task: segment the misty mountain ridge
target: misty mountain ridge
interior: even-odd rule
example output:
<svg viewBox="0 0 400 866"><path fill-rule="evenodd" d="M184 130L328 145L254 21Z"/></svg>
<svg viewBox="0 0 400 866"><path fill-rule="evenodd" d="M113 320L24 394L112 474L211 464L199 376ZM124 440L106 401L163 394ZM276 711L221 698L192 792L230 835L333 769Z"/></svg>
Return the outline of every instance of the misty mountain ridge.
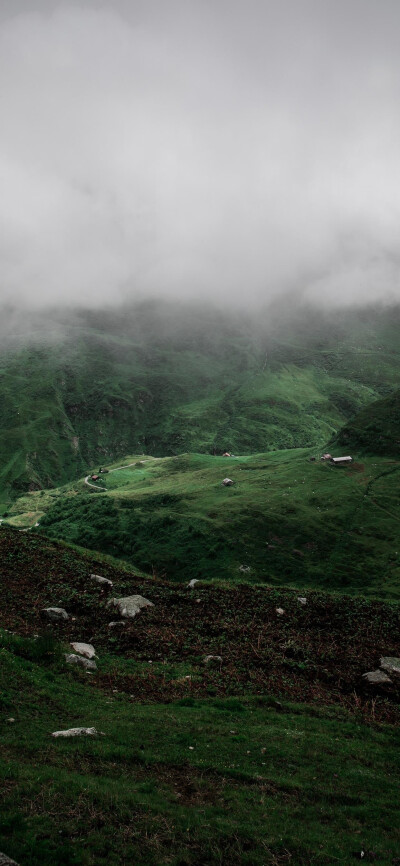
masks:
<svg viewBox="0 0 400 866"><path fill-rule="evenodd" d="M208 305L159 301L148 302L112 309L29 313L29 320L9 308L3 312L2 327L9 337L2 340L0 421L2 455L0 481L4 502L29 488L54 487L78 477L93 464L110 461L130 453L149 453L159 457L188 452L221 453L225 450L246 454L286 448L323 447L354 414L380 397L390 394L398 384L399 356L398 338L400 308L370 307L363 310L321 310L305 306L293 307L286 316L281 307L262 311L257 318L234 309L221 310Z"/></svg>

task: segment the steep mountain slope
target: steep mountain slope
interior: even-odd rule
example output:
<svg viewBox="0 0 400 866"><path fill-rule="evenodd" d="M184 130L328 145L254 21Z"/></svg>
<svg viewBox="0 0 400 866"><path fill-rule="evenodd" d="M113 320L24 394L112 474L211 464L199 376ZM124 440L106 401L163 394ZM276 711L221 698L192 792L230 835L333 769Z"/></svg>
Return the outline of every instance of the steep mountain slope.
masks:
<svg viewBox="0 0 400 866"><path fill-rule="evenodd" d="M170 458L134 457L125 459L126 467L101 476L97 486L89 487L83 480L54 491L31 493L17 500L11 509L9 520L20 529L40 524L33 532L40 532L130 561L149 573L166 574L169 579L182 582L193 578L293 585L321 587L397 599L400 594L400 521L398 510L400 495L400 462L377 457L345 467L333 467L320 461L310 462L310 451L300 449L258 455L226 458L194 454ZM227 488L221 483L227 475L235 484Z"/></svg>
<svg viewBox="0 0 400 866"><path fill-rule="evenodd" d="M339 432L333 441L340 447L356 451L361 454L372 454L392 456L398 458L400 454L400 389L393 394L368 406L349 421Z"/></svg>
<svg viewBox="0 0 400 866"><path fill-rule="evenodd" d="M43 321L38 314L28 327L10 326L0 358L0 491L4 505L22 490L56 486L81 475L88 464L105 462L130 453L150 453L161 456L193 451L212 453L227 450L242 453L297 447L322 445L351 415L377 397L389 393L397 384L400 358L397 338L399 311L372 310L362 313L325 314L299 309L293 319L279 320L270 313L253 317L190 306L161 303L110 311L47 315ZM1 324L7 330L7 311Z"/></svg>

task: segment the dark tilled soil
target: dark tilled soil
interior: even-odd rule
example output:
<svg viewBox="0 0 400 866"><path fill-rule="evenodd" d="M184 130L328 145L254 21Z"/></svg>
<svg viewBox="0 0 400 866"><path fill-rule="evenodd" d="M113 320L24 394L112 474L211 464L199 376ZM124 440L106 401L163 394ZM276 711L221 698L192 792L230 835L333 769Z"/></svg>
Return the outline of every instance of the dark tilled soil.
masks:
<svg viewBox="0 0 400 866"><path fill-rule="evenodd" d="M212 696L251 695L283 697L296 701L347 707L374 721L400 721L398 682L380 690L368 688L361 677L363 673L378 668L380 656L400 656L400 622L398 606L353 597L307 592L307 604L303 607L298 600L298 591L242 585L226 589L199 582L193 590L158 580L147 580L46 539L2 527L0 534L1 626L26 636L51 630L63 641L81 640L93 642L99 655L106 650L115 656L115 667L107 673L100 671L89 679L92 685L103 689L122 691L141 701L164 701ZM106 606L110 596L125 596L131 594L143 595L154 603L122 629L108 629L108 622L119 617ZM70 615L68 622L50 625L43 616L42 609L49 606L64 607ZM118 658L131 658L142 664L137 674L121 674ZM115 582L111 594L89 579L91 573L101 574ZM171 676L170 666L181 663L189 665L190 674ZM222 656L222 662L203 663L207 654ZM275 612L278 607L284 610L283 616Z"/></svg>

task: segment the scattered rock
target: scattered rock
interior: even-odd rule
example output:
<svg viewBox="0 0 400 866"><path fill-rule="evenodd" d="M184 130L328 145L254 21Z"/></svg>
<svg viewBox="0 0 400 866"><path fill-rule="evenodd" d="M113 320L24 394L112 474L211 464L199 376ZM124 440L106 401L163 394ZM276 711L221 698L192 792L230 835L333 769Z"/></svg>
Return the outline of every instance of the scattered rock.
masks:
<svg viewBox="0 0 400 866"><path fill-rule="evenodd" d="M222 664L222 657L219 655L206 655L203 659L204 664L208 664L213 663Z"/></svg>
<svg viewBox="0 0 400 866"><path fill-rule="evenodd" d="M128 622L121 620L117 621L112 621L108 624L108 628L111 629L119 627L124 627L128 624L126 623Z"/></svg>
<svg viewBox="0 0 400 866"><path fill-rule="evenodd" d="M0 866L18 866L18 864L13 860L6 855L0 852Z"/></svg>
<svg viewBox="0 0 400 866"><path fill-rule="evenodd" d="M394 657L384 657L380 659L380 668L387 673L396 675L400 675L400 658Z"/></svg>
<svg viewBox="0 0 400 866"><path fill-rule="evenodd" d="M113 606L117 609L121 617L129 619L134 618L140 611L142 609L146 607L154 606L152 602L139 595L134 595L132 596L118 599L116 598L111 599L108 603L107 607Z"/></svg>
<svg viewBox="0 0 400 866"><path fill-rule="evenodd" d="M103 732L99 731L94 727L76 727L78 728L73 728L54 732L50 735L55 738L72 737L87 735L92 736L101 735L105 736ZM0 865L1 866L1 860Z"/></svg>
<svg viewBox="0 0 400 866"><path fill-rule="evenodd" d="M93 659L96 655L94 647L90 644L76 642L70 644L73 649L80 655L85 657L88 659Z"/></svg>
<svg viewBox="0 0 400 866"><path fill-rule="evenodd" d="M57 621L64 621L69 619L69 615L64 609L55 607L50 607L42 610L42 614L52 621L56 622Z"/></svg>
<svg viewBox="0 0 400 866"><path fill-rule="evenodd" d="M302 605L306 605L307 603L307 598L305 597L298 597L298 602Z"/></svg>
<svg viewBox="0 0 400 866"><path fill-rule="evenodd" d="M97 666L95 662L82 656L73 654L65 654L65 659L67 664L76 664L81 666L87 669L96 670Z"/></svg>
<svg viewBox="0 0 400 866"><path fill-rule="evenodd" d="M222 482L223 485L226 486L232 486L234 482L230 479L229 478L225 478Z"/></svg>
<svg viewBox="0 0 400 866"><path fill-rule="evenodd" d="M362 675L362 678L368 683L376 685L389 684L392 682L385 672L379 669L374 671L368 672Z"/></svg>
<svg viewBox="0 0 400 866"><path fill-rule="evenodd" d="M99 575L93 574L90 575L91 580L92 580L99 584L104 585L111 587L113 586L113 582L110 580L106 578Z"/></svg>
<svg viewBox="0 0 400 866"><path fill-rule="evenodd" d="M285 611L281 607L277 607L279 608L276 608L276 613L279 615L283 615Z"/></svg>
<svg viewBox="0 0 400 866"><path fill-rule="evenodd" d="M8 719L7 717L7 722L12 723L16 722L14 717L9 717Z"/></svg>
<svg viewBox="0 0 400 866"><path fill-rule="evenodd" d="M239 571L243 573L248 573L251 571L251 567L249 566L242 565L239 567Z"/></svg>
<svg viewBox="0 0 400 866"><path fill-rule="evenodd" d="M200 582L199 581L198 579L193 579L188 583L187 588L189 588L193 589L196 583Z"/></svg>

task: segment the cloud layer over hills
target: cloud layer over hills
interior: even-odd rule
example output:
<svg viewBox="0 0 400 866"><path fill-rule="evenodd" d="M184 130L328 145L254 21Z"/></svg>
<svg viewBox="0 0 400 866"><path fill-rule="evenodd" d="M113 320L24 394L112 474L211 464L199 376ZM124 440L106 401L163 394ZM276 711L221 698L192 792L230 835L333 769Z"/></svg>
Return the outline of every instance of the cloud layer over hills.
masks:
<svg viewBox="0 0 400 866"><path fill-rule="evenodd" d="M265 301L289 290L327 302L357 302L386 297L400 301L398 236L400 217L400 58L398 47L400 8L397 0L116 0L111 3L40 0L4 0L0 14L0 95L2 126L0 148L0 290L2 299L32 304L92 304L145 295L209 297L228 303Z"/></svg>

